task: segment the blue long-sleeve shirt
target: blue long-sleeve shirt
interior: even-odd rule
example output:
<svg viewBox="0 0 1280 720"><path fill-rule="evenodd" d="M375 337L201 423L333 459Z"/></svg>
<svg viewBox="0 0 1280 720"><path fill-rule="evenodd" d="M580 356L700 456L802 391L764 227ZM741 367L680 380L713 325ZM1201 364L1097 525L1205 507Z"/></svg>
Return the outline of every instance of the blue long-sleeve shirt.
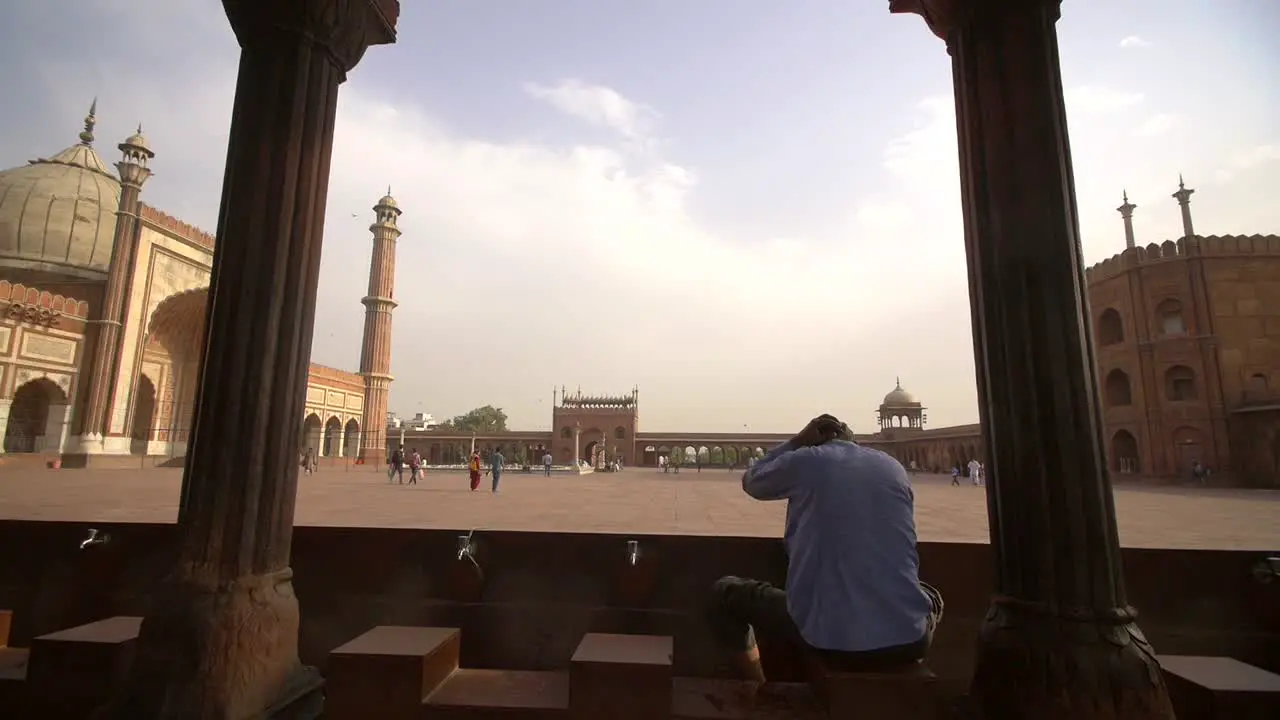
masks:
<svg viewBox="0 0 1280 720"><path fill-rule="evenodd" d="M932 604L919 585L919 566L913 512L913 493L904 467L885 453L837 439L815 447L797 448L789 441L773 449L743 475L743 491L759 500L788 500L784 541L789 560L786 586L788 609L806 642L819 649L856 652L909 644L922 639Z"/></svg>

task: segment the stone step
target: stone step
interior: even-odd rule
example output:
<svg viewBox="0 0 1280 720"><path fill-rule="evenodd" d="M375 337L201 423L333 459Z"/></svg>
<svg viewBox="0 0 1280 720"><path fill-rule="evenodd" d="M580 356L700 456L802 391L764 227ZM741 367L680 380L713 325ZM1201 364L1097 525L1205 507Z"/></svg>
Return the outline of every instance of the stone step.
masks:
<svg viewBox="0 0 1280 720"><path fill-rule="evenodd" d="M0 717L28 717L33 715L27 707L28 696L26 678L30 650L17 648L0 647Z"/></svg>
<svg viewBox="0 0 1280 720"><path fill-rule="evenodd" d="M744 681L723 679L678 677L673 680L673 701L671 713L672 720L826 720L828 716L817 700L809 686L804 683L771 683L761 692L752 692L752 685Z"/></svg>
<svg viewBox="0 0 1280 720"><path fill-rule="evenodd" d="M423 713L418 717L428 720L560 720L568 717L569 699L569 676L565 672L459 669L427 698Z"/></svg>
<svg viewBox="0 0 1280 720"><path fill-rule="evenodd" d="M421 714L423 701L457 670L459 665L460 631L455 628L396 626L377 626L329 653L326 677L325 720L385 720L418 718Z"/></svg>
<svg viewBox="0 0 1280 720"><path fill-rule="evenodd" d="M26 691L33 706L38 703L41 717L85 717L108 698L112 689L130 667L142 618L130 616L117 616L34 638L31 642L25 676Z"/></svg>
<svg viewBox="0 0 1280 720"><path fill-rule="evenodd" d="M12 623L12 610L0 610L0 647L7 647Z"/></svg>
<svg viewBox="0 0 1280 720"><path fill-rule="evenodd" d="M892 718L896 720L933 720L939 716L942 708L936 675L922 662L909 663L895 668L866 671L849 669L823 655L811 654L806 661L809 684L819 702L826 710L829 717L852 720L876 720Z"/></svg>
<svg viewBox="0 0 1280 720"><path fill-rule="evenodd" d="M666 636L587 633L579 644L570 662L569 685L569 700L570 716L574 720L656 720L670 718L672 706L672 671L673 639Z"/></svg>
<svg viewBox="0 0 1280 720"><path fill-rule="evenodd" d="M1264 670L1229 657L1163 655L1156 658L1160 662L1178 720L1274 720L1280 717L1280 675Z"/></svg>

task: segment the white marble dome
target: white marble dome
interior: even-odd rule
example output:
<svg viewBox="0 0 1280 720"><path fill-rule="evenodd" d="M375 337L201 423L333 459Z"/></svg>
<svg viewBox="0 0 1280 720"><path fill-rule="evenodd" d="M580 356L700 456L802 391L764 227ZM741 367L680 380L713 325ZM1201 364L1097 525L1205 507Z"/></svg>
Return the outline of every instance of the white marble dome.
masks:
<svg viewBox="0 0 1280 720"><path fill-rule="evenodd" d="M119 182L92 147L94 119L92 109L78 143L49 158L35 160L24 166L0 171L0 267L32 270L80 279L105 280L113 249L116 213L121 190Z"/></svg>
<svg viewBox="0 0 1280 720"><path fill-rule="evenodd" d="M919 406L920 404L914 395L904 389L899 380L895 388L884 397L882 404L885 407L891 407L898 408Z"/></svg>

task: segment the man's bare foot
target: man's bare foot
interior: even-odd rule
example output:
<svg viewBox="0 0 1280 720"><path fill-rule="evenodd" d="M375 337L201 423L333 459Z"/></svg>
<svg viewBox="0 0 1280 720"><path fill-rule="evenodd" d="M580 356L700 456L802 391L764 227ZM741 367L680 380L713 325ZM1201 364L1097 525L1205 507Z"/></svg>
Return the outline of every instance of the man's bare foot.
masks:
<svg viewBox="0 0 1280 720"><path fill-rule="evenodd" d="M766 680L762 666L758 647L753 647L746 651L736 654L731 658L734 669L740 678L762 685Z"/></svg>

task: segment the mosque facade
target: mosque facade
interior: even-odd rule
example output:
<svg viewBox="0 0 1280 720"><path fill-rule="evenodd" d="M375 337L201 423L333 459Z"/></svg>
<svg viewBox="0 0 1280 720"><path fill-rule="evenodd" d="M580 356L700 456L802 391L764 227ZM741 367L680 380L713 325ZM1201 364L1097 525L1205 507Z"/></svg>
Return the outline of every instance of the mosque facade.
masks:
<svg viewBox="0 0 1280 720"><path fill-rule="evenodd" d="M120 159L110 168L95 149L96 102L76 143L54 155L0 172L0 433L5 457L26 456L66 467L181 463L186 451L200 368L216 237L141 201L154 155L141 129L118 145ZM391 381L389 346L398 209L389 194L374 207L373 257L360 373L311 364L303 409L304 446L321 455L351 457L383 455L387 393Z"/></svg>

